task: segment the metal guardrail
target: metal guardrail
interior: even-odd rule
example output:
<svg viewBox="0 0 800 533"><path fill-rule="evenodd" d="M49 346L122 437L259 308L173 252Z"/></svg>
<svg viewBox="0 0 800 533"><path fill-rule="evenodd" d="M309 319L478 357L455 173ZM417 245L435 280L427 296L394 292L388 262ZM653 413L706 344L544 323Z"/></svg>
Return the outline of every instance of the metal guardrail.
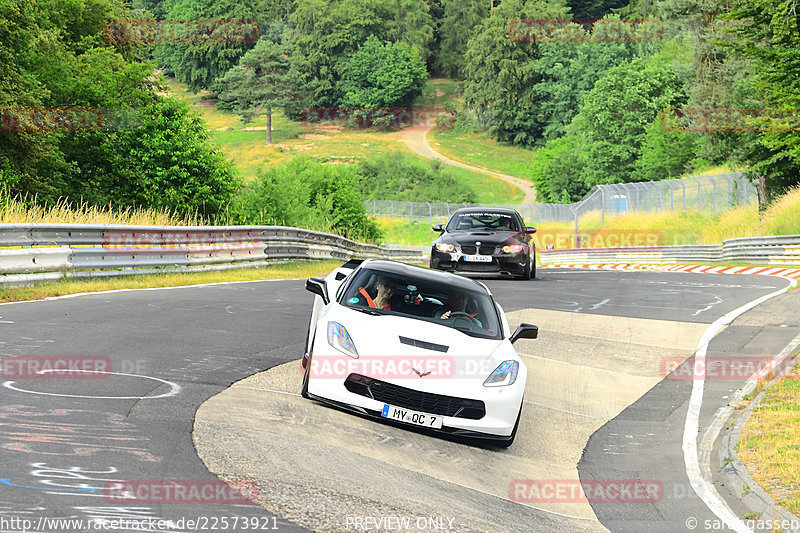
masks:
<svg viewBox="0 0 800 533"><path fill-rule="evenodd" d="M378 258L411 261L425 261L424 251L418 247L379 246L355 242L337 235L297 228L277 226L199 226L195 227L71 224L0 224L0 284L17 284L64 277L81 277L174 271L216 270L249 266L260 266L289 259L323 259Z"/></svg>
<svg viewBox="0 0 800 533"><path fill-rule="evenodd" d="M592 248L578 248L555 250L540 250L539 254L542 264L557 264L572 263L593 264L627 262L634 263L672 263L705 261L710 262L740 262L769 265L800 265L800 235L738 238L726 240L720 245L691 245L644 247Z"/></svg>

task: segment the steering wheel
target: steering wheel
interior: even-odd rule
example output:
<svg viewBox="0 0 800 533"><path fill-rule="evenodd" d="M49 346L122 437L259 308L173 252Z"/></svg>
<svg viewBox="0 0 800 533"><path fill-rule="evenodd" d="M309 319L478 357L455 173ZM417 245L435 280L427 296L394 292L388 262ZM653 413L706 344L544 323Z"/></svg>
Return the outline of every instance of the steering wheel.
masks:
<svg viewBox="0 0 800 533"><path fill-rule="evenodd" d="M474 321L476 319L471 314L464 312L451 312L448 318L453 318L457 316L462 316L469 319Z"/></svg>

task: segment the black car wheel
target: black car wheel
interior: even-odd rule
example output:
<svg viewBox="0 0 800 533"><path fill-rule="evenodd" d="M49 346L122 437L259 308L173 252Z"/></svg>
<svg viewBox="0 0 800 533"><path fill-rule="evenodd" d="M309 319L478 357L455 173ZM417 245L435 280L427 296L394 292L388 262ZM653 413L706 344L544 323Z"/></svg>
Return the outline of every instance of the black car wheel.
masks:
<svg viewBox="0 0 800 533"><path fill-rule="evenodd" d="M530 280L531 278L531 260L530 256L529 256L520 279L526 280Z"/></svg>

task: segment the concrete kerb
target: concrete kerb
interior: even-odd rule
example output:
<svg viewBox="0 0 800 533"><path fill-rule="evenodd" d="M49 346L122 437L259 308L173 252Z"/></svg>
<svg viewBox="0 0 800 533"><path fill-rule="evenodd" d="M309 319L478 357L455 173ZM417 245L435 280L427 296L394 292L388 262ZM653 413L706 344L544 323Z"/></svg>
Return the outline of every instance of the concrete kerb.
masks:
<svg viewBox="0 0 800 533"><path fill-rule="evenodd" d="M752 412L760 403L769 389L779 380L779 376L775 376L765 388L750 403L738 416L734 410L731 414L734 418L733 428L723 430L719 438L719 445L717 455L717 464L721 478L733 494L738 496L744 506L758 514L760 520L777 520L786 521L791 524L800 524L800 518L782 507L754 480L741 460L736 450L742 431ZM751 383L736 392L731 405L742 401L746 395L753 391L757 384ZM800 344L796 344L790 349L791 353L796 353L800 348ZM785 531L799 532L800 528L793 528Z"/></svg>

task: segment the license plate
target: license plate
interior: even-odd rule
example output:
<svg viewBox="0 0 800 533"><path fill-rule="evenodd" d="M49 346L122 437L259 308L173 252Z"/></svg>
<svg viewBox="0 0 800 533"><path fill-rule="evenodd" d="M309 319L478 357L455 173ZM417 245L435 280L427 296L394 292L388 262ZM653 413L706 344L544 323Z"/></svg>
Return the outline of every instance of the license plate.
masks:
<svg viewBox="0 0 800 533"><path fill-rule="evenodd" d="M466 255L462 258L466 261L475 262L490 262L492 261L492 257L487 255Z"/></svg>
<svg viewBox="0 0 800 533"><path fill-rule="evenodd" d="M442 426L442 417L438 415L413 411L403 408L392 406L385 404L382 411L382 417L400 421L415 425L432 428L440 429Z"/></svg>

